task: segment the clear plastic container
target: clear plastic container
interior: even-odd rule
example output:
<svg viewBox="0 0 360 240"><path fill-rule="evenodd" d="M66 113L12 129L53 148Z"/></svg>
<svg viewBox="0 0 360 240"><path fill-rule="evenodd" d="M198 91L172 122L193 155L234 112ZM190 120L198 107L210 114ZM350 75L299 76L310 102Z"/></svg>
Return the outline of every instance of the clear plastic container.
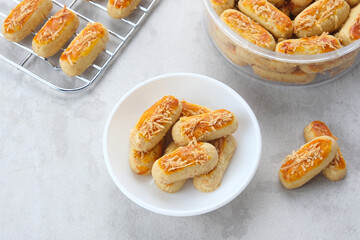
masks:
<svg viewBox="0 0 360 240"><path fill-rule="evenodd" d="M221 53L240 73L248 78L266 83L295 86L313 85L327 82L338 78L348 72L351 68L359 63L360 57L358 54L360 50L360 40L342 48L328 53L313 55L290 55L282 53L277 53L264 48L259 47L242 38L234 32L223 23L210 4L209 0L204 0L204 23L210 37L215 45Z"/></svg>

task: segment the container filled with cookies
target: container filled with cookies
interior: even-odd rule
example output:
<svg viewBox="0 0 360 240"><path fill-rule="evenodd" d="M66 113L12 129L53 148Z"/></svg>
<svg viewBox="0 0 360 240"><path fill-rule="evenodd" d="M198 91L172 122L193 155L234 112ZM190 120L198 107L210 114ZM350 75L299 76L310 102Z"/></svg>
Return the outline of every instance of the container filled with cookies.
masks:
<svg viewBox="0 0 360 240"><path fill-rule="evenodd" d="M204 18L205 26L214 44L225 58L241 73L252 79L264 82L285 85L310 85L322 83L338 78L359 63L358 53L360 49L360 22L360 0L320 0L316 1L282 0L204 0Z"/></svg>

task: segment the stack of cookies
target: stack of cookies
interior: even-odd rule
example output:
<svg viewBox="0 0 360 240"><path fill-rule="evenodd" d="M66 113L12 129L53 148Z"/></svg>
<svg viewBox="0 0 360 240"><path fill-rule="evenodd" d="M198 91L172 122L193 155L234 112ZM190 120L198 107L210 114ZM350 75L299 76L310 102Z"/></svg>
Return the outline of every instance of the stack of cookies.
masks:
<svg viewBox="0 0 360 240"><path fill-rule="evenodd" d="M173 193L179 191L185 183L187 179L193 178L193 184L199 190L205 192L210 192L219 187L224 174L236 149L236 144L235 139L230 135L238 129L238 121L234 113L224 109L220 109L214 111L206 107L184 101L180 101L173 96L165 96L144 112L131 131L130 138L130 167L136 174L143 175L149 175L151 172L157 186L162 190L166 192Z"/></svg>

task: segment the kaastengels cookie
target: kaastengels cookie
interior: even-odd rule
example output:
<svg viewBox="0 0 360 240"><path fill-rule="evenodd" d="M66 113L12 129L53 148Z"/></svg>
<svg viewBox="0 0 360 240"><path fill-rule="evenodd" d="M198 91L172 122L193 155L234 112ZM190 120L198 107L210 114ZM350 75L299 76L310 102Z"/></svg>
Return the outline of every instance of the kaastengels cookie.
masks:
<svg viewBox="0 0 360 240"><path fill-rule="evenodd" d="M46 58L55 55L64 45L72 36L75 32L79 24L79 20L78 16L65 7L59 11L47 21L45 25L41 29L35 36L33 39L32 44L33 51L40 56Z"/></svg>
<svg viewBox="0 0 360 240"><path fill-rule="evenodd" d="M326 32L330 33L340 28L343 23L345 22L349 15L350 7L345 0L320 0L315 2L308 7L304 10L295 18L294 23L294 32L297 37L308 37L317 35L321 35L322 33Z"/></svg>
<svg viewBox="0 0 360 240"><path fill-rule="evenodd" d="M324 33L320 36L316 36L304 38L296 39L291 39L285 40L277 44L275 50L277 52L289 54L306 55L311 55L325 53L333 51L342 48L340 41L335 37ZM323 72L327 70L332 69L342 63L337 59L334 61L330 61L324 62L320 64L303 64L299 66L300 70L306 73L312 74L313 73Z"/></svg>
<svg viewBox="0 0 360 240"><path fill-rule="evenodd" d="M184 100L181 101L183 109L182 107L181 117L184 117L197 115L209 112L213 111L212 110L206 107L188 102ZM169 193L173 193L177 192L182 188L186 181L187 180L181 180L170 184L166 184L159 182L155 181L156 185L162 190ZM165 155L169 154L181 146L177 144L173 141L166 147L164 154Z"/></svg>
<svg viewBox="0 0 360 240"><path fill-rule="evenodd" d="M293 28L291 19L287 15L282 12L269 2L265 0L239 0L238 4L238 8L249 17L256 21L271 33L277 38L290 38L293 33Z"/></svg>
<svg viewBox="0 0 360 240"><path fill-rule="evenodd" d="M210 172L194 177L193 182L193 186L200 191L205 192L211 192L217 189L220 185L225 172L229 164L236 149L236 139L231 135L209 142L214 145L217 150L218 154L218 162L214 168Z"/></svg>
<svg viewBox="0 0 360 240"><path fill-rule="evenodd" d="M268 58L260 57L259 55L255 56L255 54L252 54L252 64L249 64L254 68L260 68L270 72L285 73L291 74L293 72L297 69L298 64L294 63L282 62L283 61L273 60Z"/></svg>
<svg viewBox="0 0 360 240"><path fill-rule="evenodd" d="M279 42L276 46L275 51L277 52L289 54L308 55L318 54L330 52L339 49L343 47L336 37L324 33L320 36L316 36L296 39L290 39Z"/></svg>
<svg viewBox="0 0 360 240"><path fill-rule="evenodd" d="M336 155L332 161L326 167L322 172L324 176L333 181L337 181L341 180L345 177L347 168L346 167L346 163L340 150L340 148L338 148ZM328 136L335 138L330 130L325 123L324 123L320 121L314 121L305 127L304 132L304 137L306 142L308 142L319 136Z"/></svg>
<svg viewBox="0 0 360 240"><path fill-rule="evenodd" d="M234 113L224 109L220 109L215 111L194 116L188 117L183 117L173 126L172 133L172 137L175 142L180 145L185 145L191 142L195 143L199 141L208 141L220 138L229 135L233 133L237 130L238 126L238 121Z"/></svg>
<svg viewBox="0 0 360 240"><path fill-rule="evenodd" d="M255 74L256 74L260 77L271 81L276 81L292 83L305 84L310 82L314 80L316 76L316 74L309 74L299 69L296 69L289 73L284 73L276 71L270 71L256 66L252 66L252 68Z"/></svg>
<svg viewBox="0 0 360 240"><path fill-rule="evenodd" d="M131 145L130 148L130 155L129 160L130 166L133 172L140 175L147 175L151 173L151 169L153 164L156 160L162 156L163 150L164 140L161 140L154 148L147 152L142 152L136 151Z"/></svg>
<svg viewBox="0 0 360 240"><path fill-rule="evenodd" d="M186 182L186 180L181 180L173 183L167 184L160 182L159 182L154 179L155 182L158 187L162 190L168 193L174 193L179 191L183 186ZM181 146L178 145L172 141L166 148L164 154L165 155L169 154ZM189 106L190 105L194 105L184 101L181 101L183 105L183 110ZM198 106L200 105L195 105ZM194 107L196 106L192 106Z"/></svg>
<svg viewBox="0 0 360 240"><path fill-rule="evenodd" d="M133 11L138 6L141 1L142 0L109 0L107 6L107 11L110 17L118 19L123 18L124 18L130 15Z"/></svg>
<svg viewBox="0 0 360 240"><path fill-rule="evenodd" d="M220 16L224 10L231 9L234 7L234 0L209 0L211 5L214 9L216 13Z"/></svg>
<svg viewBox="0 0 360 240"><path fill-rule="evenodd" d="M236 33L240 36L252 43L256 45L270 50L274 50L276 42L272 35L265 29L259 24L255 22L244 14L234 9L230 9L225 11L221 14L220 19L230 28Z"/></svg>
<svg viewBox="0 0 360 240"><path fill-rule="evenodd" d="M130 132L130 143L134 148L136 150L142 152L146 152L152 149L155 145L161 141L167 132L171 127L178 119L181 113L182 109L182 105L180 101L173 96L166 96L157 102L144 112L138 121L135 126Z"/></svg>
<svg viewBox="0 0 360 240"><path fill-rule="evenodd" d="M108 41L108 32L105 26L100 23L96 22L94 23L90 23L77 35L66 49L62 54L60 58L60 65L64 73L70 76L74 76L79 75L85 71L105 48L105 46Z"/></svg>
<svg viewBox="0 0 360 240"><path fill-rule="evenodd" d="M244 66L248 64L243 60L241 56L238 56L237 51L237 46L229 39L227 37L222 31L219 31L218 27L211 23L208 27L208 31L213 40L215 44L219 49L232 63L240 66Z"/></svg>
<svg viewBox="0 0 360 240"><path fill-rule="evenodd" d="M2 26L1 32L6 39L10 41L17 42L21 41L33 31L45 18L49 14L51 10L53 5L51 0L24 0L17 5L11 12L5 20Z"/></svg>
<svg viewBox="0 0 360 240"><path fill-rule="evenodd" d="M326 136L321 136L307 143L295 152L295 151L290 155L285 158L281 167L279 171L279 177L280 181L285 188L292 189L297 188L303 185L310 180L324 169L334 158L336 154L338 147L336 140L334 138Z"/></svg>
<svg viewBox="0 0 360 240"><path fill-rule="evenodd" d="M183 186L186 182L186 180L187 179L178 181L168 184L167 184L160 182L156 179L154 179L154 181L159 188L163 191L169 193L175 193L179 191Z"/></svg>
<svg viewBox="0 0 360 240"><path fill-rule="evenodd" d="M168 184L191 178L195 176L209 172L210 170L214 168L218 161L218 156L216 148L212 145L208 143L199 142L198 144L192 144L182 147L180 147L174 151L162 157L155 162L152 169L152 175L155 181L158 183Z"/></svg>
<svg viewBox="0 0 360 240"><path fill-rule="evenodd" d="M359 39L360 39L360 5L358 5L352 9L351 10L349 17L338 33L335 35L338 37L342 44L347 45L348 45Z"/></svg>
<svg viewBox="0 0 360 240"><path fill-rule="evenodd" d="M184 100L181 101L183 109L182 107L181 117L187 117L201 114L211 112L212 110L206 107L199 105L188 102Z"/></svg>

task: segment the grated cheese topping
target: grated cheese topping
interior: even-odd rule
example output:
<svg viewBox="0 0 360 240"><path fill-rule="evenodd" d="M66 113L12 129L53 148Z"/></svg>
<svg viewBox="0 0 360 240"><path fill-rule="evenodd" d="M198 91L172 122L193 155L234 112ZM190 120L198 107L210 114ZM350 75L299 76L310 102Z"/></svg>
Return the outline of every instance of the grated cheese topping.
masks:
<svg viewBox="0 0 360 240"><path fill-rule="evenodd" d="M181 118L180 121L184 122L184 119L186 122L181 128L182 133L188 140L193 141L193 138L197 138L200 135L215 131L225 125L231 123L234 119L234 114L231 112L221 109L223 110L218 110L208 113L186 118Z"/></svg>
<svg viewBox="0 0 360 240"><path fill-rule="evenodd" d="M155 135L160 132L164 129L166 124L172 123L172 119L171 115L173 110L174 110L171 106L171 102L173 101L173 97L172 96L168 96L163 102L156 107L153 113L150 117L146 118L144 122L139 126L138 130L142 136L143 136L148 139L150 139Z"/></svg>
<svg viewBox="0 0 360 240"><path fill-rule="evenodd" d="M328 136L332 137L336 140L338 140L338 138L334 136L331 132L327 127L326 125L313 124L312 128L316 131L315 135L317 136L315 137L324 136Z"/></svg>
<svg viewBox="0 0 360 240"><path fill-rule="evenodd" d="M308 168L314 166L315 162L316 159L320 159L322 162L323 158L321 155L322 151L320 147L320 143L318 142L316 143L311 145L304 151L296 151L298 152L293 151L291 155L286 156L284 160L283 159L283 164L287 163L292 162L291 164L281 167L281 170L286 171L289 169L292 169L286 173L286 177L289 178L291 174L292 175L297 172L300 167L304 171L302 172L306 172Z"/></svg>
<svg viewBox="0 0 360 240"><path fill-rule="evenodd" d="M194 137L192 137L192 138L188 145L190 146L195 145L199 144L198 143L196 138Z"/></svg>
<svg viewBox="0 0 360 240"><path fill-rule="evenodd" d="M250 0L254 13L263 19L265 19L273 24L278 29L283 29L287 31L292 27L292 23L290 19L286 15L271 4L265 0Z"/></svg>
<svg viewBox="0 0 360 240"><path fill-rule="evenodd" d="M322 27L320 23L328 19L334 18L335 22L335 26L337 29L338 25L338 19L336 15L335 15L338 8L342 6L345 2L342 0L323 0L316 2L314 7L310 8L299 15L298 21L295 27L295 32L315 26L319 27L322 31Z"/></svg>
<svg viewBox="0 0 360 240"><path fill-rule="evenodd" d="M182 109L181 116L190 117L188 116L193 116L210 112L211 110L205 107L198 105L187 102L184 100L181 101L183 107Z"/></svg>
<svg viewBox="0 0 360 240"><path fill-rule="evenodd" d="M11 13L8 17L4 22L5 30L7 32L12 31L10 30L15 31L18 29L23 27L24 21L26 18L31 16L37 8L37 3L38 5L39 0L29 0L21 3L15 8L13 9Z"/></svg>
<svg viewBox="0 0 360 240"><path fill-rule="evenodd" d="M97 29L94 22L94 24L88 24L81 32L71 43L69 47L63 52L62 56L64 56L70 64L72 66L73 66L73 62L72 57L74 58L78 56L81 51L83 51L91 46L92 42L96 41L98 38L98 34L100 33Z"/></svg>
<svg viewBox="0 0 360 240"><path fill-rule="evenodd" d="M191 108L184 109L183 107L183 111L182 116L193 116L206 113L207 112L202 109L189 109Z"/></svg>
<svg viewBox="0 0 360 240"><path fill-rule="evenodd" d="M194 165L202 165L206 163L210 158L206 151L203 147L203 144L199 144L195 146L190 145L183 147L181 147L174 151L173 153L163 156L159 162L162 168L169 172L185 168L186 167Z"/></svg>
<svg viewBox="0 0 360 240"><path fill-rule="evenodd" d="M65 17L69 15L71 12L67 10L66 6L62 9L56 14L49 19L48 23L52 23L50 28L45 25L44 31L41 31L38 37L38 40L42 42L44 42L48 40L54 40L60 33L66 24Z"/></svg>
<svg viewBox="0 0 360 240"><path fill-rule="evenodd" d="M323 33L321 36L317 36L305 38L286 40L280 43L279 47L279 51L289 54L318 54L332 51L338 49L342 47L340 43L337 39L333 37L328 35L328 33Z"/></svg>
<svg viewBox="0 0 360 240"><path fill-rule="evenodd" d="M332 137L336 140L338 140L338 138L334 136L325 124L317 121L312 124L312 128L315 136L317 137L322 136L328 136ZM339 149L335 157L330 163L328 166L332 168L339 167L340 161L341 161L340 154Z"/></svg>
<svg viewBox="0 0 360 240"><path fill-rule="evenodd" d="M243 37L249 41L259 46L264 47L264 46L269 47L271 38L269 33L263 29L260 25L256 23L246 16L239 12L235 10L226 13L225 17L227 18L223 20L223 21L242 36Z"/></svg>
<svg viewBox="0 0 360 240"><path fill-rule="evenodd" d="M313 125L312 128L317 132L316 136L327 135L329 135L329 130L323 126L315 125Z"/></svg>

